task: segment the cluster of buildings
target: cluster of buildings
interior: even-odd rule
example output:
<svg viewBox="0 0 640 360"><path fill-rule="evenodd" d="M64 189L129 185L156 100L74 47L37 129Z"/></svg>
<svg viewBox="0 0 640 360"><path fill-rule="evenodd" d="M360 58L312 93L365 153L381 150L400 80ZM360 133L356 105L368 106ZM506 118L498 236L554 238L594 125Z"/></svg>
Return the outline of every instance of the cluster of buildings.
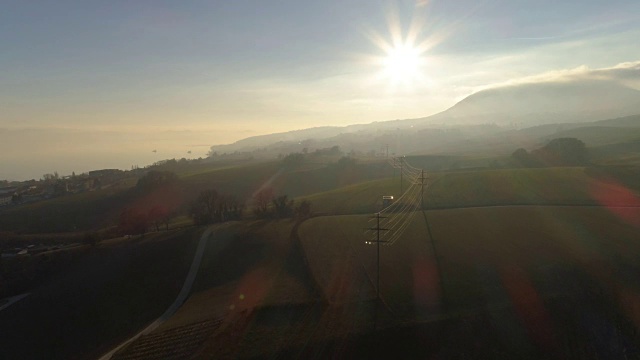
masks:
<svg viewBox="0 0 640 360"><path fill-rule="evenodd" d="M125 177L126 172L118 169L104 169L100 170L91 171L87 174L75 175L63 177L51 176L38 181L32 180L16 183L12 183L11 186L0 187L0 207L4 207L14 205L38 201L58 196L96 190L114 183Z"/></svg>

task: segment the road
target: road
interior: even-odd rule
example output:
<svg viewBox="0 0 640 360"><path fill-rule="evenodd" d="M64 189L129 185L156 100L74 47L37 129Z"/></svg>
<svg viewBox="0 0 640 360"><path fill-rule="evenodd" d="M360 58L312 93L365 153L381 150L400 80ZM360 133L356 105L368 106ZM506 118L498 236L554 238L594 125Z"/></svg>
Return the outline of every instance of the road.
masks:
<svg viewBox="0 0 640 360"><path fill-rule="evenodd" d="M140 336L148 334L157 328L176 312L185 301L189 295L193 284L198 273L206 245L212 233L212 229L210 226L202 235L200 239L189 271L186 277L180 292L174 301L164 313L152 323L135 335L122 343L98 359L101 360L109 360L115 353L140 337Z"/></svg>
<svg viewBox="0 0 640 360"><path fill-rule="evenodd" d="M7 298L5 299L1 299L6 301L6 303L2 304L1 302L0 311L1 311L15 303L20 300L28 296L29 294L30 293L27 293L23 294Z"/></svg>

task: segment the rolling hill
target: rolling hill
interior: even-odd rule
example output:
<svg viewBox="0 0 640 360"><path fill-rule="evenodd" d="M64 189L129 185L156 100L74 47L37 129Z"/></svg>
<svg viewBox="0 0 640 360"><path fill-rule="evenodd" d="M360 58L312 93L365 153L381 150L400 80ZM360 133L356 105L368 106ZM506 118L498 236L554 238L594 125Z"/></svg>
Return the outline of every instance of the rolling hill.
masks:
<svg viewBox="0 0 640 360"><path fill-rule="evenodd" d="M406 153L414 151L441 150L452 144L490 135L499 136L506 131L536 127L547 124L566 124L570 127L597 126L637 127L640 121L640 91L624 86L612 81L598 80L572 80L574 81L521 84L491 88L473 93L443 112L423 118L387 121L336 127L320 127L252 137L244 139L232 144L212 146L212 153L256 152L256 156L271 156L281 153L300 151L305 147L311 149L339 145L345 150L379 151L381 144L389 144L391 152ZM555 130L558 126L550 126Z"/></svg>
<svg viewBox="0 0 640 360"><path fill-rule="evenodd" d="M430 122L439 121L448 123L465 124L492 123L503 124L515 123L527 126L549 123L586 122L632 115L640 113L640 91L626 87L610 81L571 81L569 82L558 82L525 84L494 88L477 92L467 97L444 112L425 119Z"/></svg>

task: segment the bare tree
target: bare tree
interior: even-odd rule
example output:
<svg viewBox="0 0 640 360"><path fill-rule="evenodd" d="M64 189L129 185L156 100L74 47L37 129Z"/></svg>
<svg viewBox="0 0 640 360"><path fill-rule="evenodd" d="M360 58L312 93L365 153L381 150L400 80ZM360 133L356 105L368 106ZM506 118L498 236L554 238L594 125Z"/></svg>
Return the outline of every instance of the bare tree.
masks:
<svg viewBox="0 0 640 360"><path fill-rule="evenodd" d="M153 223L157 231L159 231L159 227L163 223L167 225L167 229L168 231L169 212L168 207L161 205L154 205L149 211L148 216L149 220Z"/></svg>
<svg viewBox="0 0 640 360"><path fill-rule="evenodd" d="M269 187L270 188L264 188L260 190L254 194L253 198L255 205L255 214L261 217L264 217L268 215L268 209L270 204L274 198L274 193L273 189Z"/></svg>
<svg viewBox="0 0 640 360"><path fill-rule="evenodd" d="M191 206L190 211L190 215L193 219L195 223L199 225L211 223L211 222L215 221L216 213L218 209L218 205L220 198L220 196L216 190L206 190L202 192Z"/></svg>
<svg viewBox="0 0 640 360"><path fill-rule="evenodd" d="M119 224L119 229L122 234L138 234L143 235L146 233L148 225L148 217L146 213L131 208L127 208L122 211L120 215Z"/></svg>
<svg viewBox="0 0 640 360"><path fill-rule="evenodd" d="M282 195L272 200L274 208L275 215L280 218L289 217L293 215L293 211L294 201L288 199L287 195Z"/></svg>
<svg viewBox="0 0 640 360"><path fill-rule="evenodd" d="M308 200L304 200L298 204L295 208L294 212L295 216L298 220L301 220L309 218L312 214L311 206L311 202L307 201Z"/></svg>

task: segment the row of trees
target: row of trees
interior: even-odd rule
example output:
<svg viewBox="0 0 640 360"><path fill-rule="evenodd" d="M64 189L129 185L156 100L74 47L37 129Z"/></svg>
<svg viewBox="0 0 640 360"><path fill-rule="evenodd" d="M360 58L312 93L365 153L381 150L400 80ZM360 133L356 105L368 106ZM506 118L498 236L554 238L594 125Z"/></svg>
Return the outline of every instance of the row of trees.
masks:
<svg viewBox="0 0 640 360"><path fill-rule="evenodd" d="M242 219L245 205L234 196L223 195L214 190L206 190L201 192L194 202L190 205L189 214L197 225L208 224L233 220L238 220Z"/></svg>
<svg viewBox="0 0 640 360"><path fill-rule="evenodd" d="M178 210L173 194L179 183L178 177L174 173L166 171L151 171L140 179L131 195L137 199L136 204L125 209L120 213L118 230L121 235L141 235L146 233L151 226L158 232L163 225L168 231L170 222ZM202 191L188 207L188 214L193 220L195 225L204 225L242 219L245 211L245 203L234 196L222 194L213 189ZM276 196L272 188L264 188L254 194L253 199L253 211L256 217L264 219L273 218L292 218L303 219L311 216L311 203L307 201L296 203L286 195Z"/></svg>
<svg viewBox="0 0 640 360"><path fill-rule="evenodd" d="M281 195L276 197L272 188L264 188L257 192L253 198L255 204L254 211L255 215L260 218L287 218L294 217L298 219L302 219L310 217L312 213L311 208L311 202L304 200L297 204L286 195Z"/></svg>
<svg viewBox="0 0 640 360"><path fill-rule="evenodd" d="M558 138L552 140L544 147L528 152L522 148L516 150L512 155L512 159L521 166L530 167L557 166L578 166L587 164L588 160L588 153L585 144L581 140L574 138Z"/></svg>
<svg viewBox="0 0 640 360"><path fill-rule="evenodd" d="M143 192L147 192L159 189L159 188L176 186L179 182L179 178L174 172L168 171L162 171L152 170L139 179L136 184L136 190Z"/></svg>
<svg viewBox="0 0 640 360"><path fill-rule="evenodd" d="M234 196L220 194L215 190L206 190L201 192L189 208L189 215L193 220L196 225L202 225L242 219L244 214L245 204L239 200ZM264 188L254 194L253 199L253 211L255 216L262 219L275 218L289 218L294 217L298 219L308 218L311 214L311 203L307 201L302 201L297 204L286 195L276 196L272 188Z"/></svg>
<svg viewBox="0 0 640 360"><path fill-rule="evenodd" d="M169 223L179 210L182 196L180 182L178 177L174 172L153 170L148 172L138 180L136 185L129 194L133 204L123 210L120 214L118 228L119 232L124 235L143 234L147 232L149 228L153 226L157 232L163 226L167 231L169 228Z"/></svg>
<svg viewBox="0 0 640 360"><path fill-rule="evenodd" d="M174 215L174 214L168 207L161 205L155 205L147 211L137 208L130 207L125 209L120 213L118 229L121 234L130 234L141 235L146 233L151 225L154 227L156 231L160 231L160 227L164 226L165 230L169 231L169 224Z"/></svg>
<svg viewBox="0 0 640 360"><path fill-rule="evenodd" d="M299 166L304 163L305 159L310 158L321 156L339 156L344 155L339 146L334 146L330 148L318 149L313 152L308 152L307 148L303 149L302 153L298 152L290 153L285 156L280 155L282 159L283 164L285 167L294 168Z"/></svg>

